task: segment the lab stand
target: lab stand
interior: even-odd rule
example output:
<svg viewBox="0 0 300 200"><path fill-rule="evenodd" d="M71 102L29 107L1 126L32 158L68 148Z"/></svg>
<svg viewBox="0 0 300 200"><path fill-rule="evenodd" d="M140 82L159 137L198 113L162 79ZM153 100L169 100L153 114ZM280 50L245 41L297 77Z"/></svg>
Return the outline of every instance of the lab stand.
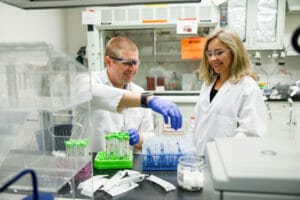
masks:
<svg viewBox="0 0 300 200"><path fill-rule="evenodd" d="M77 105L87 102L92 98L89 95L82 97L78 95L75 86L77 75L88 73L85 67L76 62L73 58L69 57L61 52L55 50L50 46L44 43L2 43L0 46L0 86L1 90L0 101L0 133L1 137L0 146L0 187L2 186L18 173L25 169L31 169L36 173L38 182L38 191L50 193L57 197L61 196L71 198L75 198L75 193L59 193L67 185L72 188L81 181L92 176L91 156L81 156L65 157L65 150L64 141L68 140L72 132L72 128L77 124L72 124L71 120L73 116L72 111ZM24 176L20 180L9 186L5 193L0 193L0 199L4 199L6 194L19 195L28 195L32 193L32 183L29 176ZM83 171L88 168L90 171Z"/></svg>

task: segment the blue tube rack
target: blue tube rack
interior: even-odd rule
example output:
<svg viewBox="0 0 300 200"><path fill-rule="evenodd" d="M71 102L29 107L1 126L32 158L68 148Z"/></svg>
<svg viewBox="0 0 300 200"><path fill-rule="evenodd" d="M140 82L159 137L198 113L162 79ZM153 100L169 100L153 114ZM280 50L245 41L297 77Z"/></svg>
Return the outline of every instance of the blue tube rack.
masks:
<svg viewBox="0 0 300 200"><path fill-rule="evenodd" d="M168 170L172 171L177 170L177 166L179 157L185 155L183 154L143 154L142 157L142 170L144 171L148 170L159 171Z"/></svg>

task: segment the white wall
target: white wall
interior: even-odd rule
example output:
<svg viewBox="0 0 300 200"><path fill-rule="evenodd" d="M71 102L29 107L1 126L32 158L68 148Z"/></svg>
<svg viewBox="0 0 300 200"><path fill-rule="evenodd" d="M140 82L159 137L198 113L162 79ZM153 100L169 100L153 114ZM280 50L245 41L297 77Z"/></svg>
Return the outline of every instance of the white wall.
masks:
<svg viewBox="0 0 300 200"><path fill-rule="evenodd" d="M40 41L46 42L52 45L56 48L65 52L67 49L67 43L66 36L67 31L66 20L66 11L62 9L36 10L25 10L5 4L0 1L0 42L42 42Z"/></svg>
<svg viewBox="0 0 300 200"><path fill-rule="evenodd" d="M67 51L70 55L75 56L78 50L81 46L86 46L87 42L87 26L81 24L82 20L81 19L81 13L86 9L84 8L74 8L70 9L67 9L66 12L67 32L67 44L68 48Z"/></svg>

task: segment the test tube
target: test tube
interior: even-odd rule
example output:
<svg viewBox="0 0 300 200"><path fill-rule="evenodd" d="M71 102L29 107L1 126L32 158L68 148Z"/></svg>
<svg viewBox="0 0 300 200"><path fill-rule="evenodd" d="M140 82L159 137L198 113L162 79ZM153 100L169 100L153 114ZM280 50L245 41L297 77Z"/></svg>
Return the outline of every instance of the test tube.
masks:
<svg viewBox="0 0 300 200"><path fill-rule="evenodd" d="M84 155L85 157L89 155L88 146L88 142L89 142L87 138L85 138L83 139L84 147Z"/></svg>
<svg viewBox="0 0 300 200"><path fill-rule="evenodd" d="M75 140L73 139L68 140L70 141L71 145L70 152L70 156L75 156Z"/></svg>
<svg viewBox="0 0 300 200"><path fill-rule="evenodd" d="M67 157L72 156L73 145L72 141L68 140L64 142L66 149L66 155L69 156Z"/></svg>
<svg viewBox="0 0 300 200"><path fill-rule="evenodd" d="M116 140L115 136L116 138L116 133L115 132L111 132L110 135L111 139L110 144L111 142L111 155L109 156L113 156L115 154L116 150L116 141L114 140Z"/></svg>
<svg viewBox="0 0 300 200"><path fill-rule="evenodd" d="M81 149L80 145L80 141L78 140L74 140L74 156L80 156L80 149Z"/></svg>
<svg viewBox="0 0 300 200"><path fill-rule="evenodd" d="M85 149L86 145L84 140L82 139L80 139L79 142L79 156L83 157L85 154Z"/></svg>
<svg viewBox="0 0 300 200"><path fill-rule="evenodd" d="M125 148L124 150L123 143L123 137L120 133L117 138L118 140L119 154L119 158L122 159L123 158L125 153L124 152Z"/></svg>
<svg viewBox="0 0 300 200"><path fill-rule="evenodd" d="M124 155L128 160L130 155L130 151L129 138L130 138L128 134L127 133L124 137L124 142L125 140L124 145L125 143L124 150L126 149L125 153L126 151L126 154Z"/></svg>
<svg viewBox="0 0 300 200"><path fill-rule="evenodd" d="M110 134L108 134L105 136L106 144L106 154L107 156L111 155L111 150L112 152L111 147L112 149L111 139L112 139Z"/></svg>

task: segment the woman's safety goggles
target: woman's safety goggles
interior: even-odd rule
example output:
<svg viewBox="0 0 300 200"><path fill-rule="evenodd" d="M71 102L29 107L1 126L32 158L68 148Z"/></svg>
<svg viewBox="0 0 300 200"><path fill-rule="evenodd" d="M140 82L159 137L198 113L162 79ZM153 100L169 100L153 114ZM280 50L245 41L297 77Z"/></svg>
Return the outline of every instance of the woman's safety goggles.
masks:
<svg viewBox="0 0 300 200"><path fill-rule="evenodd" d="M226 52L231 50L229 49L225 50L221 49L216 49L212 51L206 51L205 54L208 58L212 58L212 56L217 57L215 58L219 58Z"/></svg>

